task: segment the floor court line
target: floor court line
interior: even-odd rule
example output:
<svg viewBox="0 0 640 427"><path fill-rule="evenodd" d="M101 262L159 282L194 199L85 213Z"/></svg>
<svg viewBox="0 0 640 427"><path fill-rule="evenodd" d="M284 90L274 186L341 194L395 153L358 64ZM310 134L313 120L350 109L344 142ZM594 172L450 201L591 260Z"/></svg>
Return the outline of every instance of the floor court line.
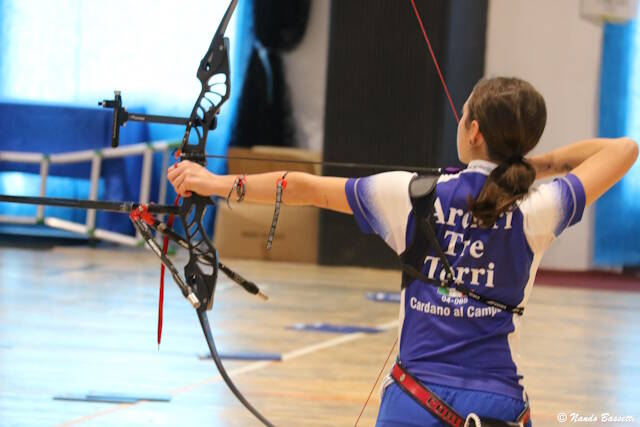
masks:
<svg viewBox="0 0 640 427"><path fill-rule="evenodd" d="M276 363L282 363L311 354L326 349L334 347L361 339L371 335L360 332L343 335L309 345L282 354L282 361L262 361L250 363L227 371L231 377L242 375L262 369ZM99 411L92 414L88 414L66 422L57 425L56 427L69 427L76 426L88 421L123 410L136 406L151 403L146 401L129 404L118 404L114 407ZM224 381L217 372L216 375L201 380L169 391L172 396L183 394L196 389L204 385L213 384ZM376 326L375 327L384 331L396 328L399 320L395 319Z"/></svg>

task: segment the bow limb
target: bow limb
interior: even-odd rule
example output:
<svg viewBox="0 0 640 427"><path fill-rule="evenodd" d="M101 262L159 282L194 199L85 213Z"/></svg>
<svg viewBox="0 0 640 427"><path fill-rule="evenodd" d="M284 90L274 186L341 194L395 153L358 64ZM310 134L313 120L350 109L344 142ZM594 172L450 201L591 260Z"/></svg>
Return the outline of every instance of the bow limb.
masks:
<svg viewBox="0 0 640 427"><path fill-rule="evenodd" d="M198 316L213 360L220 374L228 387L240 402L259 420L267 427L274 427L274 425L255 408L248 401L235 385L231 379L223 365L216 348L215 343L211 331L206 313L204 310L198 310Z"/></svg>
<svg viewBox="0 0 640 427"><path fill-rule="evenodd" d="M153 218L145 215L132 215L133 223L144 238L147 244L169 270L183 294L195 308L213 360L220 374L230 390L243 405L261 422L268 427L275 427L256 409L251 405L233 382L224 367L217 351L207 316L206 311L212 309L217 278L218 269L220 265L215 248L206 235L201 219L207 206L213 203L212 199L202 196L194 195L183 200L180 209L179 215L186 233L186 239L182 239L178 235L162 226ZM149 231L150 227L170 236L182 246L188 245L190 257L188 262L184 269L184 281L173 264L166 256ZM252 283L247 281L223 265L222 270L251 293L261 295L258 288Z"/></svg>

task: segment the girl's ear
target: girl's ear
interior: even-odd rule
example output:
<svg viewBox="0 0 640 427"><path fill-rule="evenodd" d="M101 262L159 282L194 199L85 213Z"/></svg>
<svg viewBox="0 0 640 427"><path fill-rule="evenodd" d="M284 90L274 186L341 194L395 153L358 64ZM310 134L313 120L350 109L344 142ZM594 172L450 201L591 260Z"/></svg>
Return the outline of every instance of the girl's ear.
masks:
<svg viewBox="0 0 640 427"><path fill-rule="evenodd" d="M482 134L481 133L479 129L479 124L477 120L472 120L469 126L469 130L470 142L471 146L475 146L483 140Z"/></svg>

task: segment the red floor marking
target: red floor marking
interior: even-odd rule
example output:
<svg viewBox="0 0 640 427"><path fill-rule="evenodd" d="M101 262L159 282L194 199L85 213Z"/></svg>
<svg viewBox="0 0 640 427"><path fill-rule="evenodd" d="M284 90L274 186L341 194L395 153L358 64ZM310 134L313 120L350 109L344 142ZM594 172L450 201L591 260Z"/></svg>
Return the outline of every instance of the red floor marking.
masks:
<svg viewBox="0 0 640 427"><path fill-rule="evenodd" d="M554 286L574 288L635 292L640 292L640 277L630 274L626 274L602 271L572 271L552 270L542 269L537 272L535 282L537 286Z"/></svg>

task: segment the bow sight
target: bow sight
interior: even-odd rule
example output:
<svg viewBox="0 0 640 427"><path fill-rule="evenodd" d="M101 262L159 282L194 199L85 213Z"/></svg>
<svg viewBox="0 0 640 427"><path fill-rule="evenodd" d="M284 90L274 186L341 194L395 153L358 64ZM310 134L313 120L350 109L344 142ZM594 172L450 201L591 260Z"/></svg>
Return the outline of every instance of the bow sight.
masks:
<svg viewBox="0 0 640 427"><path fill-rule="evenodd" d="M119 139L120 127L125 125L127 121L168 124L186 126L189 122L188 118L146 114L136 113L129 113L122 105L122 99L120 90L114 90L114 100L103 100L97 104L105 108L113 108L112 132L111 145L115 149L119 144ZM211 124L209 128L211 130L215 129L216 125L216 119ZM195 122L195 126L202 126L199 119Z"/></svg>

